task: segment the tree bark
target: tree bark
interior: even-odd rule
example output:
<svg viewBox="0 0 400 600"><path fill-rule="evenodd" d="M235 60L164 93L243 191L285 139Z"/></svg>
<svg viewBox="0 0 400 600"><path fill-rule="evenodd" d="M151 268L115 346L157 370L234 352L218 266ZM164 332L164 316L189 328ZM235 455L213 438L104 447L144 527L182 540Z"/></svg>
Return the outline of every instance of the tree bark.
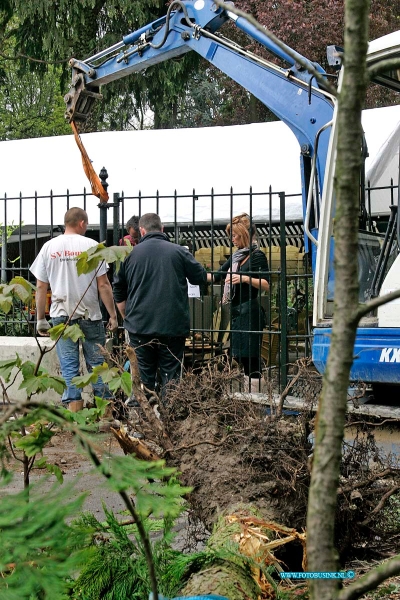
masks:
<svg viewBox="0 0 400 600"><path fill-rule="evenodd" d="M307 543L308 571L338 571L337 554L334 543L334 528L347 399L347 391L357 324L355 317L358 304L358 276L357 272L359 175L361 163L361 142L362 138L361 113L366 91L366 56L368 37L369 2L362 0L347 0L345 10L345 65L343 83L339 96L337 161L335 186L336 192L336 208L334 234L335 240L335 302L331 344L317 418L315 447L308 507L307 527L308 535ZM312 600L331 600L338 595L340 580L321 580L312 580L310 587Z"/></svg>

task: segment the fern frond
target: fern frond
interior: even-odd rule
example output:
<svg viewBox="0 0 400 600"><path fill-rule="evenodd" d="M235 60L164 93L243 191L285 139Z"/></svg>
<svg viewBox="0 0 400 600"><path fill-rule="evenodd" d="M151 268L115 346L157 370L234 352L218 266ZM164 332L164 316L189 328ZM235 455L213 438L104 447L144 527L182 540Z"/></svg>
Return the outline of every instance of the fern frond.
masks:
<svg viewBox="0 0 400 600"><path fill-rule="evenodd" d="M0 597L5 600L46 597L58 600L62 598L68 587L67 578L89 559L90 552L82 550L89 540L87 528L74 529L66 523L82 509L83 496L67 502L65 498L72 493L72 486L60 488L57 484L44 495L40 491L42 487L42 481L40 486L31 486L29 494L25 491L13 495L7 494L1 498L0 509L1 550L0 555Z"/></svg>

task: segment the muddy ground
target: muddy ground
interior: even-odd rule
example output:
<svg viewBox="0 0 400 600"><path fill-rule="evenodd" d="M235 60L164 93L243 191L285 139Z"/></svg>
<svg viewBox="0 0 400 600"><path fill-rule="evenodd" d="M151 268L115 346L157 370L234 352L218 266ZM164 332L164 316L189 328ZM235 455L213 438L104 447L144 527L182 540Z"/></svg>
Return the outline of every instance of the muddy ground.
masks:
<svg viewBox="0 0 400 600"><path fill-rule="evenodd" d="M80 449L72 433L67 431L57 430L50 443L45 446L44 453L49 463L59 466L62 472L64 484L73 483L72 489L65 485L66 491L66 500L73 499L78 495L85 495L82 511L91 513L100 521L105 520L104 507L113 511L119 520L125 520L127 516L127 510L119 494L108 488L104 477L97 472L87 454ZM199 523L193 523L190 515L186 512L177 521L174 528L175 536L173 547L178 550L185 551L199 549L203 546L208 533ZM114 455L124 455L112 432L93 435L92 438L97 456L107 465L107 457ZM23 475L22 466L14 460L8 466L14 474L12 481L0 490L0 496L5 493L13 494L23 490ZM33 468L30 477L30 482L34 484L41 480L46 480L41 489L43 494L58 481L54 475L49 476L45 470Z"/></svg>
<svg viewBox="0 0 400 600"><path fill-rule="evenodd" d="M87 455L79 449L71 432L58 430L44 450L44 455L48 458L48 462L58 465L62 472L65 483L75 483L70 495L74 497L78 494L85 494L84 510L92 512L98 519L102 520L104 516L102 504L104 502L108 508L118 513L125 508L120 496L106 487L104 478L95 473L93 466ZM107 457L112 453L123 454L112 433L96 435L95 442L97 454L102 460L107 461ZM6 487L7 493L15 493L23 489L23 472L13 460L12 467L14 474L13 482ZM30 480L33 484L41 479L46 479L43 493L57 481L54 475L48 476L44 470L34 468L31 473Z"/></svg>

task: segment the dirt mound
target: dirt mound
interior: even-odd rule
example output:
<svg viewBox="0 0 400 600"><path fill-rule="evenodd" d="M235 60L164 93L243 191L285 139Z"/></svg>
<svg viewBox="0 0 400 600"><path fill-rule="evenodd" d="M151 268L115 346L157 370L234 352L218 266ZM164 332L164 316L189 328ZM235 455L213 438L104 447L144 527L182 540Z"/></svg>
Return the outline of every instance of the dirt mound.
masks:
<svg viewBox="0 0 400 600"><path fill-rule="evenodd" d="M191 506L198 518L209 527L221 511L236 504L255 504L264 517L298 529L305 525L307 494L309 482L308 455L311 449L305 417L293 417L289 420L271 421L264 406L253 403L246 394L232 394L232 383L240 374L227 368L219 370L218 366L211 366L206 370L188 373L174 390L170 392L168 405L162 411L162 419L174 447L168 458L168 463L176 466L182 474L180 478L183 484L194 488L190 498Z"/></svg>

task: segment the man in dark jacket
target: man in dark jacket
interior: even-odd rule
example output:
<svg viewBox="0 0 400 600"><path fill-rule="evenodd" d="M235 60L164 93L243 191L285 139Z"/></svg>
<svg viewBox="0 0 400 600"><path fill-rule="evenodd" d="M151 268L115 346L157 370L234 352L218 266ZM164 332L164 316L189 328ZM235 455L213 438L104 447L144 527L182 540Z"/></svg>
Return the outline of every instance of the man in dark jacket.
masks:
<svg viewBox="0 0 400 600"><path fill-rule="evenodd" d="M153 213L147 213L140 218L139 227L141 238L139 243L127 257L114 279L113 292L118 309L124 319L124 327L129 332L130 345L135 348L142 382L150 391L155 389L157 371L159 367L163 391L168 382L179 379L181 372L185 341L190 329L190 325L187 281L194 285L206 283L207 274L205 270L194 258L186 248L170 242L165 234L159 216Z"/></svg>

